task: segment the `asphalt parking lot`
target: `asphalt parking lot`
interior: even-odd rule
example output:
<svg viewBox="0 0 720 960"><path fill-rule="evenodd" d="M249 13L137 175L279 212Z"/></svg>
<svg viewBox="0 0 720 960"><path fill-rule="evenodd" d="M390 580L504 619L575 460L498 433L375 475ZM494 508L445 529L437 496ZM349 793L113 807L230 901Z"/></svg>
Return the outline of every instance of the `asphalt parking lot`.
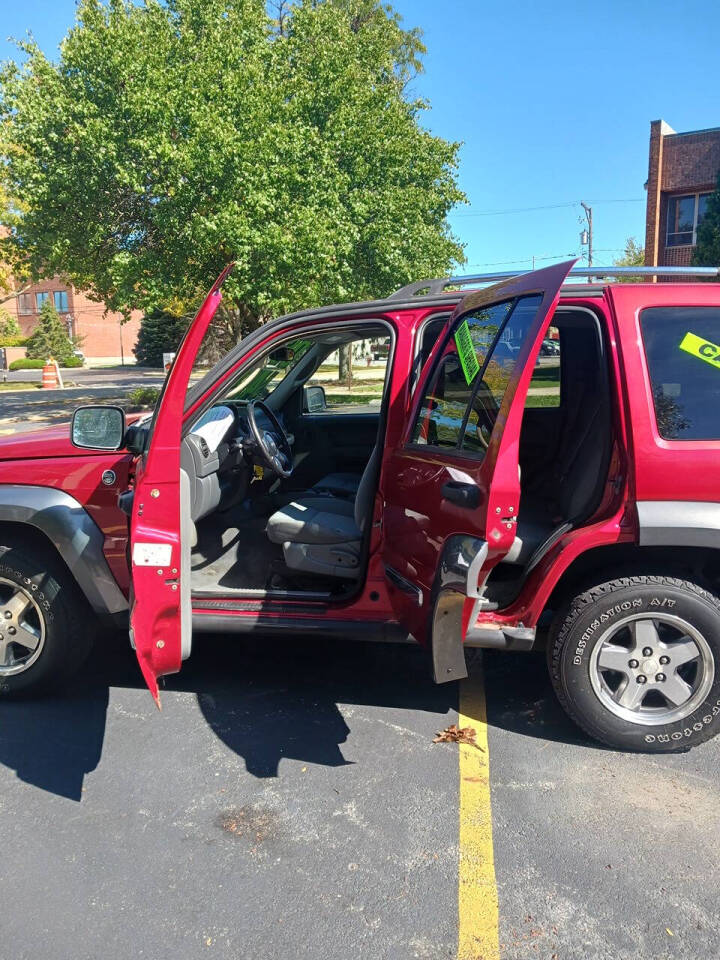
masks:
<svg viewBox="0 0 720 960"><path fill-rule="evenodd" d="M426 678L424 656L414 647L320 641L308 645L200 637L182 674L167 680L159 713L144 688L124 636L106 636L83 672L61 698L0 704L0 805L4 822L0 885L3 903L2 956L10 958L182 957L261 958L548 958L717 958L720 926L716 901L720 828L717 800L719 743L710 743L687 755L664 758L617 754L589 743L563 716L535 656L475 655L472 678L463 687L434 685ZM484 663L488 749L477 754L479 764L490 763L491 814L482 777L464 776L456 744L433 744L433 735L458 719L458 696L466 714L482 700ZM480 877L493 877L492 855L483 854L482 838L492 825L495 891L479 884L457 929L463 858L478 856ZM482 740L482 715L472 719Z"/></svg>

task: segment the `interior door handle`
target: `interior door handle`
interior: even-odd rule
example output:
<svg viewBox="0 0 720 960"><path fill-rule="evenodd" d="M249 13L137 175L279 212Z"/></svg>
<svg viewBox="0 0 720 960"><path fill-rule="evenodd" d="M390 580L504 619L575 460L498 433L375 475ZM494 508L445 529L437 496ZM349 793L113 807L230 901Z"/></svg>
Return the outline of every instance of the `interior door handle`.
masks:
<svg viewBox="0 0 720 960"><path fill-rule="evenodd" d="M451 480L444 484L441 491L443 498L459 506L470 509L476 509L479 505L480 499L478 487L473 483L469 483Z"/></svg>

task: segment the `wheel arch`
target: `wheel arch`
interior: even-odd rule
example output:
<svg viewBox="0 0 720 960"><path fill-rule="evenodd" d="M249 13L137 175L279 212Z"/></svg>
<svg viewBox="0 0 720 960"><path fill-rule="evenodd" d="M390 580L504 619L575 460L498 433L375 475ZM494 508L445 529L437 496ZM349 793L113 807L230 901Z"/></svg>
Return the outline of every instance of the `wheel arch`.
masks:
<svg viewBox="0 0 720 960"><path fill-rule="evenodd" d="M717 548L678 544L659 546L652 546L627 543L598 546L579 555L563 573L554 587L547 603L547 609L556 611L577 594L608 579L642 574L674 576L694 582L699 586L717 593L720 587L720 535Z"/></svg>
<svg viewBox="0 0 720 960"><path fill-rule="evenodd" d="M39 486L3 485L0 489L0 541L8 540L20 547L35 546L50 552L66 570L95 613L101 617L112 617L127 610L127 601L111 572L103 551L104 534L79 502L63 491Z"/></svg>

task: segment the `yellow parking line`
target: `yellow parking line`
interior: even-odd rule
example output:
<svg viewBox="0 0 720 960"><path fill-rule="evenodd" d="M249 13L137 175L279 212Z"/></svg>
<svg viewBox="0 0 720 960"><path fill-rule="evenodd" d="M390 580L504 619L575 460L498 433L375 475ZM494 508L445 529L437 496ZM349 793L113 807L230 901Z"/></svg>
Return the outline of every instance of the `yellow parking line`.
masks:
<svg viewBox="0 0 720 960"><path fill-rule="evenodd" d="M499 960L498 901L494 862L489 771L489 759L484 682L481 666L476 663L471 677L461 682L458 726L475 728L477 745L459 744L460 792L459 815L459 887L458 898L459 920L458 960Z"/></svg>

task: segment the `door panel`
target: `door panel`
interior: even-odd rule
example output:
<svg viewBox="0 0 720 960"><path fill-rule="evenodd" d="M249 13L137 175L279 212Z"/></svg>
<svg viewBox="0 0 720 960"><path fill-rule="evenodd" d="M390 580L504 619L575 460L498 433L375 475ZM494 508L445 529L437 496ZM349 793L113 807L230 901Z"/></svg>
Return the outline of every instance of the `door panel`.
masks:
<svg viewBox="0 0 720 960"><path fill-rule="evenodd" d="M169 374L155 414L148 451L136 464L135 486L131 524L131 574L132 578L131 635L143 676L156 702L160 706L157 680L161 676L179 671L183 659L189 656L191 644L190 551L190 511L188 478L180 468L180 446L184 403L194 362L221 299L221 285L231 269L231 264L223 272L213 286L185 336Z"/></svg>
<svg viewBox="0 0 720 960"><path fill-rule="evenodd" d="M447 642L448 631L442 627L447 609L438 610L438 601L448 589L471 602L477 600L490 569L503 558L513 543L520 502L519 461L520 430L527 392L543 336L557 304L561 285L575 261L524 275L466 297L449 320L444 344L435 352L423 374L403 445L387 454L383 468L384 518L383 559L390 572L388 584L398 621L421 642ZM457 674L458 655L451 656L450 676L435 679L453 679ZM463 641L457 621L458 642ZM468 356L471 344L476 358Z"/></svg>
<svg viewBox="0 0 720 960"><path fill-rule="evenodd" d="M332 472L362 473L369 459L376 442L379 423L379 412L369 413L326 413L314 415L304 414L294 422L295 434L296 468L293 478L293 488L307 489L324 476Z"/></svg>

